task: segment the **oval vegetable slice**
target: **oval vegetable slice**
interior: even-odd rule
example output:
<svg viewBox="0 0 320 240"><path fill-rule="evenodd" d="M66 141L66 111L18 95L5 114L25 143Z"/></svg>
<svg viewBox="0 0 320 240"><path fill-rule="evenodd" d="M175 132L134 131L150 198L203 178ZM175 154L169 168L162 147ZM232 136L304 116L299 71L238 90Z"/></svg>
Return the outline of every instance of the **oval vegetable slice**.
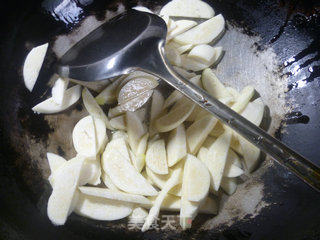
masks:
<svg viewBox="0 0 320 240"><path fill-rule="evenodd" d="M196 154L207 137L211 131L212 131L218 120L216 118L211 115L207 115L190 125L186 132L188 147L190 153L192 154Z"/></svg>
<svg viewBox="0 0 320 240"><path fill-rule="evenodd" d="M186 158L186 160L184 168L184 175L183 181L187 181L182 183L188 185L186 186L187 190L186 189L187 198L189 201L200 202L204 200L207 196L209 192L210 182L210 175L206 165L198 159L192 155L188 154Z"/></svg>
<svg viewBox="0 0 320 240"><path fill-rule="evenodd" d="M47 208L47 213L49 218L53 224L58 225L63 225L66 221L68 216L72 211L72 205L75 193L77 189L84 158L75 158L68 161L63 164L54 174L54 178L55 180L53 186L53 190L49 198Z"/></svg>
<svg viewBox="0 0 320 240"><path fill-rule="evenodd" d="M222 15L220 14L204 22L185 32L175 37L173 40L181 44L191 44L195 45L202 44L207 44L213 41L217 38L223 33L225 26L225 21Z"/></svg>
<svg viewBox="0 0 320 240"><path fill-rule="evenodd" d="M102 149L108 139L107 137L105 124L102 120L94 118L92 116L88 116L81 119L76 125L73 130L72 137L75 150L81 155L89 157L95 157L98 152Z"/></svg>
<svg viewBox="0 0 320 240"><path fill-rule="evenodd" d="M132 203L143 204L151 204L151 201L145 197L139 195L121 192L119 191L113 191L105 188L89 187L79 187L79 190L84 194L108 199L115 200Z"/></svg>
<svg viewBox="0 0 320 240"><path fill-rule="evenodd" d="M146 154L146 165L154 172L158 174L168 174L168 169L166 152L165 143L163 139L160 139L153 142L149 142Z"/></svg>
<svg viewBox="0 0 320 240"><path fill-rule="evenodd" d="M107 146L103 154L102 159L102 166L104 170L110 177L113 183L120 189L126 192L130 193L143 195L150 196L157 195L157 191L153 188L141 174L137 172L137 171L130 162L131 161L117 150L116 146L123 143L123 139L117 139L111 141Z"/></svg>
<svg viewBox="0 0 320 240"><path fill-rule="evenodd" d="M174 16L179 17L184 17L203 18L210 18L214 16L214 10L206 3L202 1L198 0L172 0L163 7L160 12L160 15Z"/></svg>
<svg viewBox="0 0 320 240"><path fill-rule="evenodd" d="M80 194L79 199L76 205L75 209L75 213L82 216L97 220L107 221L111 221L121 219L126 217L131 214L133 208L133 204L125 203L120 201L116 201L98 197L91 196L83 194Z"/></svg>
<svg viewBox="0 0 320 240"><path fill-rule="evenodd" d="M185 121L192 112L195 106L195 104L189 100L184 98L181 98L175 105L167 114L163 116L156 120L155 125L159 132L167 132L172 130L176 128Z"/></svg>
<svg viewBox="0 0 320 240"><path fill-rule="evenodd" d="M146 133L146 129L138 115L137 112L127 112L126 115L127 128L128 140L130 146L133 152L136 153L139 142L142 136Z"/></svg>
<svg viewBox="0 0 320 240"><path fill-rule="evenodd" d="M51 114L60 112L65 110L71 106L78 101L81 95L81 85L77 85L70 88L65 91L64 101L62 105L57 104L52 97L47 99L33 107L32 110L37 113Z"/></svg>
<svg viewBox="0 0 320 240"><path fill-rule="evenodd" d="M41 45L34 48L29 52L25 60L23 68L23 73L24 81L25 85L30 92L32 91L37 79L44 60L47 51L48 45L48 43Z"/></svg>
<svg viewBox="0 0 320 240"><path fill-rule="evenodd" d="M186 156L187 152L186 135L185 129L183 124L181 124L175 129L170 132L166 148L167 150L167 154L168 166L170 167L174 165L179 161Z"/></svg>
<svg viewBox="0 0 320 240"><path fill-rule="evenodd" d="M59 105L62 105L64 100L65 92L67 88L69 81L65 79L59 78L58 78L54 84L51 91L52 93L52 98L55 103Z"/></svg>
<svg viewBox="0 0 320 240"><path fill-rule="evenodd" d="M89 114L93 116L95 118L100 119L105 122L106 127L111 130L114 130L110 123L108 118L104 112L98 104L95 99L92 95L87 88L84 88L82 94L83 102L85 107Z"/></svg>

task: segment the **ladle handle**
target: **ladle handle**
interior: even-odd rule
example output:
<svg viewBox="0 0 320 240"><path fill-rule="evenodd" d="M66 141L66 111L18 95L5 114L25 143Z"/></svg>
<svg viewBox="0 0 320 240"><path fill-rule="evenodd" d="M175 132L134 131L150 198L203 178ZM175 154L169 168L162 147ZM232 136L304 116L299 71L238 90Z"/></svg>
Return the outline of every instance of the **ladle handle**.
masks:
<svg viewBox="0 0 320 240"><path fill-rule="evenodd" d="M228 107L202 89L176 74L166 62L161 46L159 46L159 53L158 60L155 58L144 67L145 70L159 77L165 81L201 107L215 116L225 124L229 126L238 133L264 152L268 154L278 162L292 172L302 180L316 190L320 192L320 168L281 142Z"/></svg>

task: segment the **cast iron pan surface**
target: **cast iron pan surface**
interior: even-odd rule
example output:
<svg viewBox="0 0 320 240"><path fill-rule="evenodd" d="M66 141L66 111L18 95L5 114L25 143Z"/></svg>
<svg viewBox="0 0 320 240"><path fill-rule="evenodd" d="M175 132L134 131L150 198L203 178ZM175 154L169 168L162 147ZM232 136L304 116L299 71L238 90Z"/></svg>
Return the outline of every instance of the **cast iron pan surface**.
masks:
<svg viewBox="0 0 320 240"><path fill-rule="evenodd" d="M34 46L47 42L52 43L57 35L68 33L77 29L79 22L88 15L93 15L98 19L103 20L105 9L117 9L116 1L65 0L65 6L69 6L67 14L63 10L53 13L53 5L63 1L47 1L43 4L39 1L18 1L10 0L7 6L1 6L1 53L0 98L1 102L0 129L1 142L0 153L0 239L154 239L293 239L320 239L320 195L277 164L272 165L262 176L265 186L263 190L263 201L269 203L255 217L248 216L227 226L223 226L205 231L198 231L196 227L186 232L162 231L149 231L143 234L138 231L134 232L117 228L123 221L112 223L99 222L82 218L73 214L64 226L56 227L51 224L46 214L45 204L50 193L49 182L44 181L38 168L27 153L28 147L15 139L26 136L35 144L46 141L53 130L42 115L33 114L30 107L36 102L24 86L21 74L21 67L28 51ZM217 0L210 2L217 13L222 13L227 20L236 26L241 27L244 33L250 36L258 36L262 39L254 44L257 52L262 51L267 46L272 46L280 62L279 71L283 72L289 81L286 97L288 102L294 103L278 130L275 136L320 166L320 153L319 149L320 137L320 25L319 4L314 1L297 1ZM51 67L56 59L50 49L40 76L48 79L52 73ZM151 7L167 2L166 1L140 1L143 5ZM137 1L121 1L127 7L135 6ZM77 104L75 111L81 111L81 104ZM57 152L64 155L62 148L56 148ZM47 195L42 194L47 191Z"/></svg>

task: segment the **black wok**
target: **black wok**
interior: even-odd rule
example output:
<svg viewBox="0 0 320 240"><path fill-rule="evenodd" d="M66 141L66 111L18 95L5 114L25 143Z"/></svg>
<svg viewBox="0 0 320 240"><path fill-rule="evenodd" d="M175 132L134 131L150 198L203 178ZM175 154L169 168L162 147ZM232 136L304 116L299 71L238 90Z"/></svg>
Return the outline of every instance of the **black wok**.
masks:
<svg viewBox="0 0 320 240"><path fill-rule="evenodd" d="M66 156L73 154L61 146L69 145L55 135L55 127L65 118L82 115L80 103L71 110L49 120L41 115L35 115L30 109L36 101L24 86L21 73L21 69L26 54L32 47L48 41L53 44L59 35L75 32L88 15L103 21L106 9L113 11L118 9L117 1L66 0L62 1L22 1L12 0L1 6L0 71L0 98L1 102L0 115L0 239L163 239L284 239L320 239L320 195L277 164L272 164L271 160L266 159L261 168L250 177L249 184L243 183L241 188L244 193L255 187L259 190L259 199L255 194L246 198L256 201L256 207L247 213L236 204L228 205L229 221L212 224L209 219L213 217L199 216L192 229L186 232L176 231L150 231L143 234L138 231L126 230L126 221L108 222L98 222L72 214L65 226L56 227L51 224L46 215L46 202L51 191L46 176L45 148ZM218 0L209 2L218 13L222 13L229 22L229 28L241 29L241 33L252 40L251 49L257 56L272 47L278 61L276 70L272 73L284 81L288 81L288 90L285 94L285 100L288 104L286 113L278 116L275 136L320 166L320 107L320 4L316 1L292 1ZM51 67L56 59L55 53L51 48L40 75L41 79L49 79L52 73ZM167 1L151 1L138 1L147 7L154 8ZM282 96L274 96L273 101L267 103L271 109L277 109L277 98ZM136 6L137 1L120 1L126 7ZM202 227L206 223L207 228Z"/></svg>

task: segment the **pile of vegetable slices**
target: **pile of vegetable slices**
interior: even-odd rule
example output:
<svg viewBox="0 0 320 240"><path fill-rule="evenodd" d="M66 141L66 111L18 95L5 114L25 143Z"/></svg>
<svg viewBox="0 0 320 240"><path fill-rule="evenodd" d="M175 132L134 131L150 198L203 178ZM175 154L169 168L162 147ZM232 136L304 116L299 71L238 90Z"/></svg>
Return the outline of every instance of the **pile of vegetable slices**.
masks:
<svg viewBox="0 0 320 240"><path fill-rule="evenodd" d="M47 153L51 173L49 180L53 190L48 202L47 210L49 219L56 225L63 225L72 212L93 219L105 221L118 220L129 216L131 221L143 221L142 231L147 231L162 210L180 212L180 224L183 229L189 229L197 213L218 214L217 196L222 191L230 195L236 191L238 177L255 169L258 163L260 150L201 108L189 100L176 90L165 98L158 87L160 79L142 71L136 71L128 75L120 76L94 97L88 89L77 85L68 88L70 79L57 78L52 90L52 97L36 105L33 110L38 113L51 114L64 111L78 101L81 97L88 115L77 122L72 133L73 144L77 154L74 158L67 160L53 153ZM167 42L165 48L166 55L176 72L196 85L200 87L256 125L260 125L264 112L264 105L261 98L253 99L255 89L251 86L244 87L240 92L221 83L210 67L218 63L223 54L222 48L210 46L224 33L225 22L222 15L214 16L214 10L207 4L199 0L173 0L163 7L160 14L168 26ZM31 91L36 81L47 50L48 43L33 49L26 58L24 69L24 78L27 88ZM174 21L172 16L208 19L199 24L192 20L186 19ZM100 106L117 104L106 112ZM140 11L151 11L143 7L135 7Z"/></svg>

